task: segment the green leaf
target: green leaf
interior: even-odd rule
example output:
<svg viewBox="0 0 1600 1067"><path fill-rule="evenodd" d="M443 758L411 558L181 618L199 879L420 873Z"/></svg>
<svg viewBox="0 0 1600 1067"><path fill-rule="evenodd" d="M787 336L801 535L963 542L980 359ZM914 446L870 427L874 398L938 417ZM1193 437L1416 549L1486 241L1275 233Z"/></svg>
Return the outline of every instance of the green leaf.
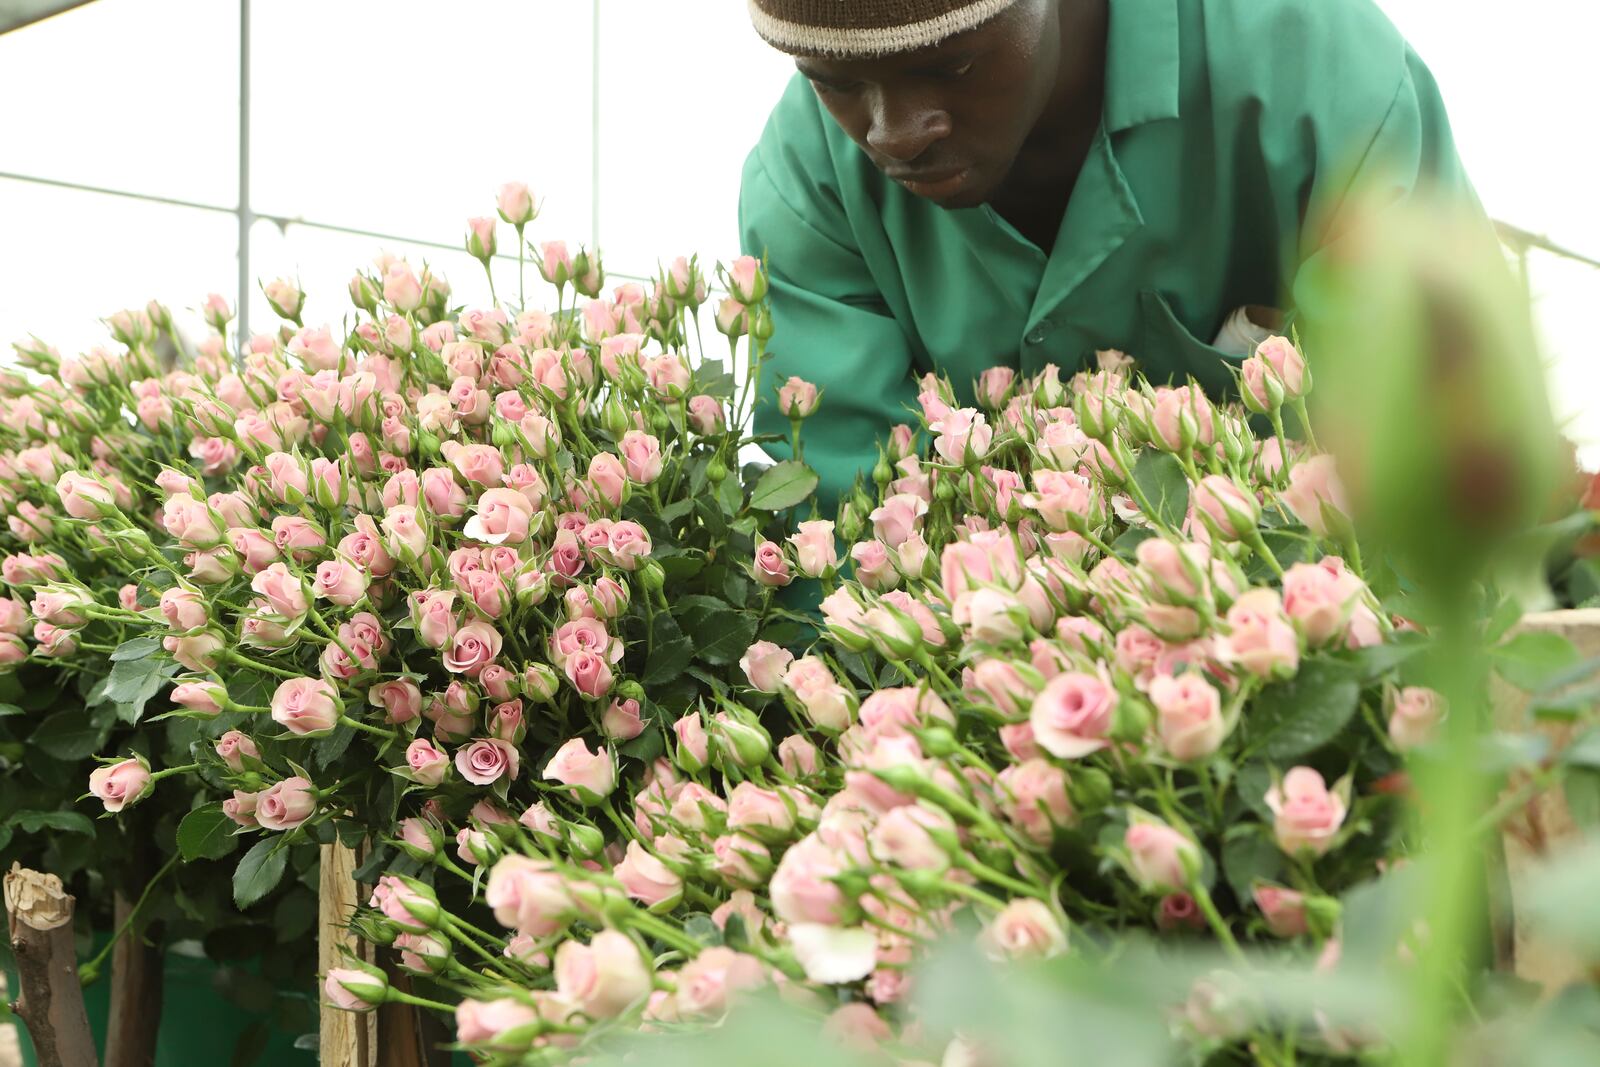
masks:
<svg viewBox="0 0 1600 1067"><path fill-rule="evenodd" d="M355 727L348 724L340 724L328 735L318 739L313 745L314 761L319 768L325 768L342 756L349 747L356 733Z"/></svg>
<svg viewBox="0 0 1600 1067"><path fill-rule="evenodd" d="M189 811L179 823L176 836L180 853L186 862L201 858L218 859L233 851L237 843L234 833L237 825L223 812L220 804L212 804Z"/></svg>
<svg viewBox="0 0 1600 1067"><path fill-rule="evenodd" d="M115 662L133 661L147 658L162 648L162 643L160 639L153 637L137 637L124 642L115 649L110 655L110 661Z"/></svg>
<svg viewBox="0 0 1600 1067"><path fill-rule="evenodd" d="M764 472L752 491L750 503L753 508L770 511L780 511L796 505L809 498L819 482L819 475L803 462L787 460L777 464Z"/></svg>
<svg viewBox="0 0 1600 1067"><path fill-rule="evenodd" d="M1138 546L1146 540L1158 536L1155 530L1147 527L1135 526L1130 526L1110 546L1115 554L1119 557L1130 562L1134 560Z"/></svg>
<svg viewBox="0 0 1600 1067"><path fill-rule="evenodd" d="M1573 767L1567 772L1563 789L1573 821L1579 827L1591 833L1600 827L1600 771L1584 767Z"/></svg>
<svg viewBox="0 0 1600 1067"><path fill-rule="evenodd" d="M1273 815L1264 798L1272 785L1272 769L1268 764L1261 762L1251 762L1240 767L1235 777L1234 788L1241 802L1251 811L1264 821L1273 820Z"/></svg>
<svg viewBox="0 0 1600 1067"><path fill-rule="evenodd" d="M1560 759L1564 764L1600 769L1600 728L1591 728L1570 743L1560 754Z"/></svg>
<svg viewBox="0 0 1600 1067"><path fill-rule="evenodd" d="M1268 686L1247 707L1244 718L1251 753L1275 761L1288 761L1312 752L1337 737L1356 711L1360 694L1359 684L1353 672L1343 664L1327 660L1306 660L1292 679Z"/></svg>
<svg viewBox="0 0 1600 1067"><path fill-rule="evenodd" d="M1559 673L1575 666L1581 658L1570 642L1558 633L1531 631L1519 634L1492 650L1491 655L1494 668L1506 682L1525 691L1539 690Z"/></svg>
<svg viewBox="0 0 1600 1067"><path fill-rule="evenodd" d="M64 760L79 760L95 754L104 744L110 730L110 722L98 726L92 722L87 712L81 709L71 709L51 714L30 736L28 742L53 757Z"/></svg>
<svg viewBox="0 0 1600 1067"><path fill-rule="evenodd" d="M754 639L758 623L754 616L743 613L729 613L715 617L704 626L694 631L695 653L701 660L714 665L722 666L737 662L749 647Z"/></svg>
<svg viewBox="0 0 1600 1067"><path fill-rule="evenodd" d="M24 811L13 814L6 822L25 833L34 834L46 828L68 833L94 835L94 823L82 813L71 811Z"/></svg>
<svg viewBox="0 0 1600 1067"><path fill-rule="evenodd" d="M1233 835L1223 845L1221 859L1224 874L1242 908L1248 909L1252 898L1252 886L1259 881L1282 882L1286 868L1284 857L1274 841L1260 828L1251 827L1248 831Z"/></svg>
<svg viewBox="0 0 1600 1067"><path fill-rule="evenodd" d="M728 603L719 598L700 594L690 594L674 599L671 608L671 612L685 631L692 634L717 617L731 613L732 609Z"/></svg>
<svg viewBox="0 0 1600 1067"><path fill-rule="evenodd" d="M649 764L665 752L665 739L660 728L653 724L636 737L619 746L617 751L620 755L636 759L645 764Z"/></svg>
<svg viewBox="0 0 1600 1067"><path fill-rule="evenodd" d="M1341 658L1352 665L1363 682L1370 682L1381 678L1400 666L1428 647L1428 640L1418 635L1399 635L1393 641L1365 647L1341 654Z"/></svg>
<svg viewBox="0 0 1600 1067"><path fill-rule="evenodd" d="M731 515L737 514L743 506L743 489L737 478L728 476L716 488L716 498L724 513Z"/></svg>
<svg viewBox="0 0 1600 1067"><path fill-rule="evenodd" d="M15 716L25 714L24 709L12 704L0 704L0 718Z"/></svg>
<svg viewBox="0 0 1600 1067"><path fill-rule="evenodd" d="M1190 488L1188 478L1176 456L1153 449L1146 449L1138 457L1132 474L1134 481L1149 502L1155 513L1153 517L1172 528L1180 527L1187 514Z"/></svg>
<svg viewBox="0 0 1600 1067"><path fill-rule="evenodd" d="M723 943L722 932L710 915L703 913L692 913L683 920L683 932L695 940L709 946L717 946Z"/></svg>
<svg viewBox="0 0 1600 1067"><path fill-rule="evenodd" d="M695 650L694 642L683 634L671 615L663 612L655 616L652 634L652 647L646 663L641 683L648 686L669 682L680 676L693 657Z"/></svg>
<svg viewBox="0 0 1600 1067"><path fill-rule="evenodd" d="M662 566L664 577L667 582L678 582L692 577L700 572L705 566L707 561L704 555L698 551L682 550L674 550L667 552L652 553L652 558L656 559Z"/></svg>
<svg viewBox="0 0 1600 1067"><path fill-rule="evenodd" d="M282 878L286 868L287 850L282 847L282 838L275 835L260 840L241 859L233 874L233 894L236 905L241 908L247 908L272 891Z"/></svg>

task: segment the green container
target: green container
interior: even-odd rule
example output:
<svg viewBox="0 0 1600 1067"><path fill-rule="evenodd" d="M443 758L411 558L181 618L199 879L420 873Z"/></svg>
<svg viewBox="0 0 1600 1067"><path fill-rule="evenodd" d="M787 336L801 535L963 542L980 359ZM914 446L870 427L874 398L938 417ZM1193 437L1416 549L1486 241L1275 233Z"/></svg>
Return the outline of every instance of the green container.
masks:
<svg viewBox="0 0 1600 1067"><path fill-rule="evenodd" d="M315 1029L317 1004L314 983L308 980L305 990L281 991L259 974L259 962L221 966L181 944L170 948L165 958L162 1015L154 1067L206 1067L231 1063L250 1063L268 1067L315 1067L316 1049L296 1049L293 1045L301 1033ZM110 965L99 980L84 990L90 1026L103 1059L110 995ZM37 1067L32 1044L20 1020L15 1020L24 1067ZM18 993L14 963L8 952L3 959L10 996ZM109 935L96 935L95 952L105 944ZM235 1048L255 1053L235 1060Z"/></svg>

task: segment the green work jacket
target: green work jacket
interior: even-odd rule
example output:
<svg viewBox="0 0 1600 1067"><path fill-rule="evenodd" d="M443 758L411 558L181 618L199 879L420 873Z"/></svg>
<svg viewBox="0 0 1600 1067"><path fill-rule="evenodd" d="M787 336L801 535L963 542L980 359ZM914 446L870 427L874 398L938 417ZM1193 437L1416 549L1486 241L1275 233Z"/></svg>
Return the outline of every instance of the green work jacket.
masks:
<svg viewBox="0 0 1600 1067"><path fill-rule="evenodd" d="M989 365L1008 364L1029 375L1052 363L1070 375L1101 349L1122 349L1156 382L1192 377L1219 396L1234 386L1224 355L1210 344L1230 311L1251 304L1293 309L1296 281L1329 247L1341 204L1358 182L1406 195L1421 185L1439 186L1476 202L1457 156L1440 95L1427 68L1371 0L1110 0L1104 116L1048 256L988 206L945 211L888 180L833 121L803 76L791 81L744 167L739 211L742 248L769 261L774 332L756 422L760 432L787 433L787 420L776 410L775 387L792 374L824 388L823 408L803 428L805 459L820 472L823 514L876 459L876 443L895 422L914 422L916 377L931 370L947 374L969 403L974 378Z"/></svg>

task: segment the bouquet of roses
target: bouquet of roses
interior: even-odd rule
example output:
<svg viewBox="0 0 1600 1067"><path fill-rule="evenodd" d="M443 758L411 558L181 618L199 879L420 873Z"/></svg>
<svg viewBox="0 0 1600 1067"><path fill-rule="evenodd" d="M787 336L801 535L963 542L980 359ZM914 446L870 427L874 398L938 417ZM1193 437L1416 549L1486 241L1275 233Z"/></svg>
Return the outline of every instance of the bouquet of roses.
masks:
<svg viewBox="0 0 1600 1067"><path fill-rule="evenodd" d="M773 985L844 1033L919 1059L917 1020L904 1014L914 964L928 945L950 935L974 938L995 959L1047 957L1143 929L1160 938L1209 936L1233 953L1245 942L1287 940L1331 968L1339 955L1340 895L1404 856L1402 753L1425 744L1446 710L1438 693L1407 682L1414 627L1386 616L1366 581L1333 461L1282 436L1282 408L1303 410L1310 374L1293 344L1275 337L1240 368L1245 410L1215 406L1194 386L1151 388L1117 352L1066 384L1052 367L1030 381L996 368L976 384L984 410L958 407L948 384L929 377L920 398L929 451L907 425L891 433L870 494L860 485L840 508L852 576L841 582L832 522L802 523L788 539L758 543L748 566L764 583L819 576L831 589L822 604L827 644L799 657L781 641L756 640L742 654L743 685L719 684L672 723L672 750L630 781L631 805L618 810L616 766L574 740L551 767L557 787L512 817L490 819L460 847L470 871L446 856L428 816L405 825L412 853L430 869L386 874L357 928L464 998L455 1008L458 1041L495 1063L540 1062L639 1028L691 1029L717 1022L741 991ZM1189 1013L1191 1038L1205 1045L1245 1042L1269 1023L1198 996ZM487 868L483 902L507 933L490 934L441 901L427 874L447 871L476 886ZM355 1010L401 996L376 972L351 967L328 975L327 996ZM1338 1053L1381 1039L1330 1025L1302 1042ZM1258 439L1249 415L1275 431ZM786 406L807 389L790 382Z"/></svg>

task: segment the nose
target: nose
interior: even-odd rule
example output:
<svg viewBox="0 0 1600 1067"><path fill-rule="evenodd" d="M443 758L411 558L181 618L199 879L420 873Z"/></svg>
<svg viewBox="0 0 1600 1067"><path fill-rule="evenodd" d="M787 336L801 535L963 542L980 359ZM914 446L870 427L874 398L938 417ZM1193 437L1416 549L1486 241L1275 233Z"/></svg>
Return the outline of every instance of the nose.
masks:
<svg viewBox="0 0 1600 1067"><path fill-rule="evenodd" d="M909 163L915 160L937 141L949 136L952 128L949 112L926 102L878 92L871 102L871 121L866 137L867 145L878 155L898 163Z"/></svg>

